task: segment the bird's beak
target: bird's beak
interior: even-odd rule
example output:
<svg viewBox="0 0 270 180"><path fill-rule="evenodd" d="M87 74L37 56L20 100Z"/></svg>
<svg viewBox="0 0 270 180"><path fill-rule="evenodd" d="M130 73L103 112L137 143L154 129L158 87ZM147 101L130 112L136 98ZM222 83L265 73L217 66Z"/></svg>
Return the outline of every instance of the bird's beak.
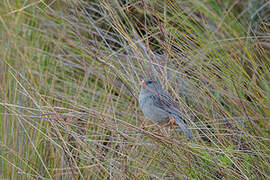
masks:
<svg viewBox="0 0 270 180"><path fill-rule="evenodd" d="M146 85L146 83L143 79L141 82L141 86L145 87Z"/></svg>

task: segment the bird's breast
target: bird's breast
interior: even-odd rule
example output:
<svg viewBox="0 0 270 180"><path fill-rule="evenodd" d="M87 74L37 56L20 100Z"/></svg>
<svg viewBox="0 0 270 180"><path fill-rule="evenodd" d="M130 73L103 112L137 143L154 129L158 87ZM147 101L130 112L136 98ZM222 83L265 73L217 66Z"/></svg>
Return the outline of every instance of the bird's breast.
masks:
<svg viewBox="0 0 270 180"><path fill-rule="evenodd" d="M163 124L167 122L168 122L169 116L169 114L163 109L155 105L155 99L154 95L150 95L148 96L144 96L139 98L139 101L140 107L144 115L152 121L156 123Z"/></svg>

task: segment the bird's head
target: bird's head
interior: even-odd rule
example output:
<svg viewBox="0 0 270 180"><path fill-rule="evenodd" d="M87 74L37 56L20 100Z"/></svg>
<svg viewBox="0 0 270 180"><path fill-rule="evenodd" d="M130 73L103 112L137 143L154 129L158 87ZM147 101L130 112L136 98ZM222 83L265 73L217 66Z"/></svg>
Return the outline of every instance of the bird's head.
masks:
<svg viewBox="0 0 270 180"><path fill-rule="evenodd" d="M147 78L141 81L141 90L145 92L161 92L162 90L162 88L160 84L155 80L151 78Z"/></svg>

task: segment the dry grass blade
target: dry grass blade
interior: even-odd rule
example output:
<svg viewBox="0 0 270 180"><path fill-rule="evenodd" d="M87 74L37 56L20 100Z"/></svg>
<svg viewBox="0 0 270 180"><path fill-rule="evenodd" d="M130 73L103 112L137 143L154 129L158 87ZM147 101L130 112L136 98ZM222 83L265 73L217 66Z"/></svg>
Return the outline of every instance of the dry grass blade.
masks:
<svg viewBox="0 0 270 180"><path fill-rule="evenodd" d="M83 0L71 1L24 1L0 1L0 148L0 179L232 179L268 179L270 175L270 122L270 102L269 19L269 3L262 1L202 1L194 0L172 1L87 1ZM187 140L179 128L160 127L151 123L143 117L137 99L140 90L139 81L146 76L156 77L168 92L190 120L187 124L195 138L191 141Z"/></svg>

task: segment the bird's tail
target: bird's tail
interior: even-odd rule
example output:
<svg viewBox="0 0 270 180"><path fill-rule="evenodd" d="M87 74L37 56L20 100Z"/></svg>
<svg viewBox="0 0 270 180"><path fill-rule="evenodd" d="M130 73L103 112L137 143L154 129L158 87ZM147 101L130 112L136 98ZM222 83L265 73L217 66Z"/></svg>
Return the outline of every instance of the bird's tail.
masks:
<svg viewBox="0 0 270 180"><path fill-rule="evenodd" d="M172 115L176 122L183 132L185 132L186 136L190 139L193 139L193 137L190 131L186 128L181 119L179 116L172 114Z"/></svg>

